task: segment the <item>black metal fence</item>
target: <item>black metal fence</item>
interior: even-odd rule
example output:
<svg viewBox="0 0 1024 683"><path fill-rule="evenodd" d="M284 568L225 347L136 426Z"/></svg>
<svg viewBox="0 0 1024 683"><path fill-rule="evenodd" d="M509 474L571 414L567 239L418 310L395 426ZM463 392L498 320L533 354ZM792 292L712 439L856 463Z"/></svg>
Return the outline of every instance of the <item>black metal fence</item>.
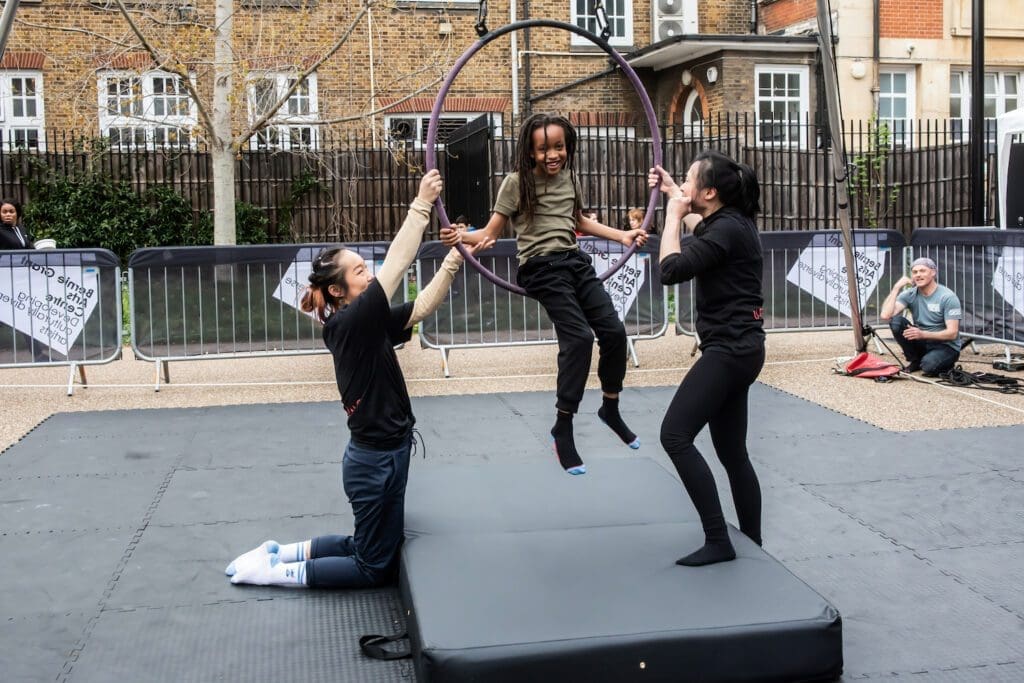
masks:
<svg viewBox="0 0 1024 683"><path fill-rule="evenodd" d="M323 132L314 150L243 149L236 157L236 198L261 208L269 217L272 242L387 241L400 226L424 168L423 150L417 143L374 140L369 133L336 135ZM920 121L894 132L869 122L847 122L844 131L855 227L893 228L908 236L916 227L969 225L971 219L968 138L959 121ZM722 115L693 126L663 125L660 129L666 168L681 178L690 159L702 148L716 148L753 167L761 181L763 210L759 223L763 231L837 228L836 191L825 130L811 121L760 124L752 115ZM51 132L32 151L0 147L0 194L30 202L28 180L94 173L129 184L140 193L154 185L168 185L190 201L197 219L212 208L213 191L210 155L201 143L178 148L120 149L83 136ZM645 125L582 129L576 165L587 205L608 225L626 226L628 209L647 205L646 171L653 159L652 138ZM489 151L492 193L512 166L515 125L506 119L500 136L492 135ZM992 156L986 180L989 223L993 222L997 191ZM445 199L451 217L460 213L459 188L447 187ZM447 176L461 159L439 152L438 165Z"/></svg>

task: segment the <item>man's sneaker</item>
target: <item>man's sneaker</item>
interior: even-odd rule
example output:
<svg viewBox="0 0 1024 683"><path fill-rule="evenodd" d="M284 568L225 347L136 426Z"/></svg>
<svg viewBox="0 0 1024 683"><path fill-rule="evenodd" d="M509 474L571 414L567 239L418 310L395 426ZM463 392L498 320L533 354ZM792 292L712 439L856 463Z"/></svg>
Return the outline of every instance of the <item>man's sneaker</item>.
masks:
<svg viewBox="0 0 1024 683"><path fill-rule="evenodd" d="M905 364L907 365L903 368L903 372L910 374L921 370L921 365L919 361L915 361Z"/></svg>

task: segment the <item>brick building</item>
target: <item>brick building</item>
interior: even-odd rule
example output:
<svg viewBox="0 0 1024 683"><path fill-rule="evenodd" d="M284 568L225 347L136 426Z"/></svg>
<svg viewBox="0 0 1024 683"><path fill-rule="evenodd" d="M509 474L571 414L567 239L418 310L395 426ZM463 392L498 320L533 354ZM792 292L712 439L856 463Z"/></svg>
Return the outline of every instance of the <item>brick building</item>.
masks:
<svg viewBox="0 0 1024 683"><path fill-rule="evenodd" d="M864 121L875 111L897 132L911 128L917 120L949 120L954 130L965 130L970 116L971 80L971 0L832 0L833 20L837 37L837 66L845 118ZM1024 105L1020 92L1024 74L1024 0L990 0L985 3L985 117L991 118ZM814 0L760 0L761 30L768 34L799 35L816 31L816 4Z"/></svg>
<svg viewBox="0 0 1024 683"><path fill-rule="evenodd" d="M356 0L234 0L231 110L235 131L243 131L292 89L282 107L246 145L273 148L322 147L332 130L354 127L421 145L439 81L476 38L478 0L379 1L363 14ZM158 146L201 137L202 124L211 112L214 0L131 0L126 6L162 63L157 64L111 0L23 0L0 70L0 131L10 144L39 146L47 132L66 131L104 136L119 146ZM804 120L822 112L814 0L604 0L612 32L611 42L640 74L660 120L683 126L704 126L719 113L746 112L760 121L761 142L808 145L803 133L782 124L794 117ZM831 0L838 34L839 69L845 117L864 120L878 107L887 118L962 118L968 116L970 0L878 0L879 50L873 54L872 0ZM441 134L487 112L501 125L532 111L561 111L586 128L643 128L640 103L628 81L593 44L571 32L538 27L496 39L465 65L446 99ZM1024 0L988 2L986 106L995 115L1016 106L1024 60ZM486 25L496 29L514 19L548 18L594 28L593 5L576 0L515 0L491 3ZM200 96L198 106L175 71L185 74Z"/></svg>

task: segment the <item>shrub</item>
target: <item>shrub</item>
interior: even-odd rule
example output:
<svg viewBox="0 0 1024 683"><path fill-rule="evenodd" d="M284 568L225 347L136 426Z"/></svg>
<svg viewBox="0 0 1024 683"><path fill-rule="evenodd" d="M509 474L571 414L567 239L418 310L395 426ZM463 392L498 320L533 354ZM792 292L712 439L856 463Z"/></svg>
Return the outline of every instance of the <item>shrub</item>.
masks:
<svg viewBox="0 0 1024 683"><path fill-rule="evenodd" d="M210 245L213 241L213 219L211 214L205 214L196 220L189 202L168 186L154 186L139 196L126 181L116 182L107 177L88 171L73 177L55 177L49 172L28 181L31 200L27 203L25 214L26 225L37 238L49 237L55 239L60 247L108 248L125 261L133 250L147 246L191 246ZM236 202L236 235L239 244L254 244L267 242L269 220L259 208L244 202Z"/></svg>

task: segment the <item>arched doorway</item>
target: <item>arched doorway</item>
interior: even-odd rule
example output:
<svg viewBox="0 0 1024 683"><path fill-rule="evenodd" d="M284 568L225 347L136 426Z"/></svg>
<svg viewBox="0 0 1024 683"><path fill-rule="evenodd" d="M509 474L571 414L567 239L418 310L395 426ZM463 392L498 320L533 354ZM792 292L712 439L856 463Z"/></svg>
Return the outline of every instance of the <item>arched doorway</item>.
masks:
<svg viewBox="0 0 1024 683"><path fill-rule="evenodd" d="M703 86L695 80L687 85L680 85L670 105L670 120L674 129L673 137L684 139L699 139L703 137L704 129L704 122L707 116L707 107L703 94Z"/></svg>

